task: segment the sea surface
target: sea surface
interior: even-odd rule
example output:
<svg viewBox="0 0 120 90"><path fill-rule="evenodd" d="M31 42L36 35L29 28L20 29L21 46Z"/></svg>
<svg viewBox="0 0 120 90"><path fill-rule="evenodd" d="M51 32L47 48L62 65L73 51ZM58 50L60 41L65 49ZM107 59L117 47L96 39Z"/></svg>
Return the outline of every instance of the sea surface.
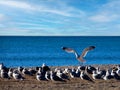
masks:
<svg viewBox="0 0 120 90"><path fill-rule="evenodd" d="M74 65L78 65L79 63L76 59L74 54L70 53L68 53L62 50L61 47L66 46L64 47L69 47L73 48L80 54L81 54L83 49L87 47L92 45L96 47L95 49L89 52L88 53L84 59L86 60L86 61L85 65L100 64L120 64L120 37L118 36L114 37L110 36L70 36L65 37L67 36L0 36L0 63L4 63L5 65L9 67L24 66L30 67L33 66L40 66L44 63L50 66L61 66Z"/></svg>

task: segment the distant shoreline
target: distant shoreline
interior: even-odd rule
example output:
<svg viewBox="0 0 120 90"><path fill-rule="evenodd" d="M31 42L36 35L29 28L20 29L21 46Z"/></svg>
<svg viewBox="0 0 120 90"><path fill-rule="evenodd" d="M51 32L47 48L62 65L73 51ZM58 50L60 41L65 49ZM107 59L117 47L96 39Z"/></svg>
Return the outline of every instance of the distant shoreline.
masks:
<svg viewBox="0 0 120 90"><path fill-rule="evenodd" d="M120 37L120 36L86 36L88 35L84 36L76 36L72 35L74 36L70 35L72 36L66 36L68 35L64 36L66 35L61 36L57 35L56 36L52 36L48 35L49 36L45 35L47 36L37 36L27 35L29 36L23 35L0 35L0 37L5 37L3 36L10 37Z"/></svg>

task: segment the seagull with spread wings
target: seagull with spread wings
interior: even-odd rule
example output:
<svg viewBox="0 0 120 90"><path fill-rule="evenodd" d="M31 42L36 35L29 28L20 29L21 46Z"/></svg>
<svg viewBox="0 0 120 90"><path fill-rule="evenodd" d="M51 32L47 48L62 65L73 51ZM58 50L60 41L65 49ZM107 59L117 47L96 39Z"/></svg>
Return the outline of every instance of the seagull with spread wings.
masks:
<svg viewBox="0 0 120 90"><path fill-rule="evenodd" d="M83 63L86 61L83 59L86 55L88 52L89 51L93 50L94 48L95 50L95 46L90 46L86 48L85 48L80 56L74 49L66 47L62 47L63 50L69 53L74 53L76 57L77 60Z"/></svg>

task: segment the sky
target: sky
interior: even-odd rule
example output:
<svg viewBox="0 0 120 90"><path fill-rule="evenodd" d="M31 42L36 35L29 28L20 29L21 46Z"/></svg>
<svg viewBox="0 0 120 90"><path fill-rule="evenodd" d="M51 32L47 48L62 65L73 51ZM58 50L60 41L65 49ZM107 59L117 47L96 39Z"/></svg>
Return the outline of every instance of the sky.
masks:
<svg viewBox="0 0 120 90"><path fill-rule="evenodd" d="M0 36L120 36L120 0L0 0Z"/></svg>

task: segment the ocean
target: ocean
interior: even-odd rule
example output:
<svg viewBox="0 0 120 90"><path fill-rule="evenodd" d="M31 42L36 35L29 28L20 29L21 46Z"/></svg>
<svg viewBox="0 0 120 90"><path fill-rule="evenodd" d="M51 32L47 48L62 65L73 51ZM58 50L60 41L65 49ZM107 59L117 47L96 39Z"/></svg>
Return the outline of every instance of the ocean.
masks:
<svg viewBox="0 0 120 90"><path fill-rule="evenodd" d="M83 49L87 47L92 45L96 47L95 49L89 52L88 53L84 59L86 60L86 61L85 65L102 64L120 64L120 36L78 36L0 36L0 63L4 63L5 66L12 67L22 66L29 67L36 66L40 66L44 63L50 66L58 66L79 65L78 61L76 59L74 54L70 53L68 53L62 50L61 47L66 46L64 47L69 47L73 48L80 54L81 54Z"/></svg>

